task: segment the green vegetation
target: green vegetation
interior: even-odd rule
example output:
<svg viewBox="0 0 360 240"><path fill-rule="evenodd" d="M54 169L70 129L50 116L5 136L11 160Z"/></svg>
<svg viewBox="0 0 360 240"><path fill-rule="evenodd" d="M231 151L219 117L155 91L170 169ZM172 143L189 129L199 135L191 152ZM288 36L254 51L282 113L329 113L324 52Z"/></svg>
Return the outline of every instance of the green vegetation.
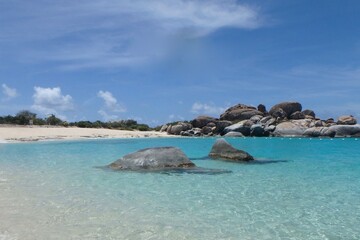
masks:
<svg viewBox="0 0 360 240"><path fill-rule="evenodd" d="M14 116L9 115L7 116L0 116L0 124L30 125L43 125L60 126L69 127L92 128L105 128L110 129L129 130L133 130L146 131L153 130L149 126L145 124L140 124L136 122L138 121L132 120L124 120L103 122L98 120L94 122L86 121L72 122L68 122L64 121L52 114L45 118L38 118L36 114L26 110L21 111Z"/></svg>

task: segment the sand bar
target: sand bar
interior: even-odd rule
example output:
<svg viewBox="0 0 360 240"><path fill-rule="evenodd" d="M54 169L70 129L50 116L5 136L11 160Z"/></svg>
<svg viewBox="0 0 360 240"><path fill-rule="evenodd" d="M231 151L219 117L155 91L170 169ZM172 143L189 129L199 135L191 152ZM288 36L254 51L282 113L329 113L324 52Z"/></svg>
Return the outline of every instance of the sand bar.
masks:
<svg viewBox="0 0 360 240"><path fill-rule="evenodd" d="M172 137L166 133L162 132L150 131L131 131L125 130L103 129L87 128L67 127L69 128L62 127L40 126L22 126L0 125L0 142L22 142L31 141L54 140L71 140L82 139L105 138L144 138L148 137L152 138L161 137Z"/></svg>

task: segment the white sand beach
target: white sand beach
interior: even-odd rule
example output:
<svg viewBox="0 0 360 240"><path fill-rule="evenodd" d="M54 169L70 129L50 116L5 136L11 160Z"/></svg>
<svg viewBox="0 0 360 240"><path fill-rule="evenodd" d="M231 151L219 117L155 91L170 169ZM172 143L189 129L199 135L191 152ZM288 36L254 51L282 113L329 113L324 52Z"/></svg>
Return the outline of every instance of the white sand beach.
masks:
<svg viewBox="0 0 360 240"><path fill-rule="evenodd" d="M132 131L124 130L102 129L87 128L67 127L69 128L62 127L40 126L22 126L0 125L0 142L24 142L29 141L52 140L73 140L80 139L103 138L144 138L148 137L152 138L161 137L172 137L165 132L147 131Z"/></svg>

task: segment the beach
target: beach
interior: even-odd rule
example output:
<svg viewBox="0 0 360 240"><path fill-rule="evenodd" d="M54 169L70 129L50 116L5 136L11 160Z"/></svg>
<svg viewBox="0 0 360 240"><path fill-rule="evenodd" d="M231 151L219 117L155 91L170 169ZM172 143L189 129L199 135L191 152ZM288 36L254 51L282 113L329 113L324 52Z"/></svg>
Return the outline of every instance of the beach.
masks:
<svg viewBox="0 0 360 240"><path fill-rule="evenodd" d="M73 140L82 139L105 138L144 138L171 137L166 132L148 131L134 131L126 130L104 129L87 128L67 127L41 126L26 126L0 125L0 142L23 142L32 141L55 140Z"/></svg>

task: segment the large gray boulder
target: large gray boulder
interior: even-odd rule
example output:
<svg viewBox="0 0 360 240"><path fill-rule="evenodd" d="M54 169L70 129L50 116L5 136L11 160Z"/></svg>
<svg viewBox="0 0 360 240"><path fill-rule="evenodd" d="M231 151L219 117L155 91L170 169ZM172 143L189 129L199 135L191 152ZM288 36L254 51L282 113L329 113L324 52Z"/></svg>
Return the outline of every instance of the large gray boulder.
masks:
<svg viewBox="0 0 360 240"><path fill-rule="evenodd" d="M249 106L242 104L238 104L228 109L220 116L220 120L226 120L234 122L239 121L250 119L252 117L256 115L264 116L264 113L261 112L256 109L255 107Z"/></svg>
<svg viewBox="0 0 360 240"><path fill-rule="evenodd" d="M176 124L168 127L167 129L167 133L173 135L181 135L179 134L183 131L186 131L192 129L192 125L188 123L182 122L180 122Z"/></svg>
<svg viewBox="0 0 360 240"><path fill-rule="evenodd" d="M281 110L285 113L287 118L289 119L291 115L292 114L298 111L302 112L300 111L302 110L302 106L300 103L296 102L283 102L278 104L277 104L272 107L269 112L269 114L276 118L277 117L278 117L280 111L281 113Z"/></svg>
<svg viewBox="0 0 360 240"><path fill-rule="evenodd" d="M186 155L178 148L174 147L159 147L155 148L149 148L138 151L127 155L108 165L111 169L116 170L161 170L183 168L191 168L196 167L194 163L190 161Z"/></svg>
<svg viewBox="0 0 360 240"><path fill-rule="evenodd" d="M225 139L221 138L222 139L217 139L211 150L209 154L209 157L216 159L230 160L233 161L251 161L255 159L248 153L244 151L235 148L228 143Z"/></svg>
<svg viewBox="0 0 360 240"><path fill-rule="evenodd" d="M356 125L336 125L328 127L329 131L335 131L335 137L360 137L360 125L358 124Z"/></svg>
<svg viewBox="0 0 360 240"><path fill-rule="evenodd" d="M252 121L248 120L244 120L240 122L229 126L224 129L223 132L225 134L229 132L239 132L243 134L245 136L249 136L251 131L251 127L254 123Z"/></svg>
<svg viewBox="0 0 360 240"><path fill-rule="evenodd" d="M305 130L303 134L306 137L335 137L336 133L334 129L329 129L329 127L313 127Z"/></svg>
<svg viewBox="0 0 360 240"><path fill-rule="evenodd" d="M360 125L332 125L334 126L326 127L316 127L310 128L305 131L303 135L307 137L360 137Z"/></svg>
<svg viewBox="0 0 360 240"><path fill-rule="evenodd" d="M191 121L192 126L195 128L202 128L206 126L210 123L215 123L219 120L218 119L208 116L198 116L198 117Z"/></svg>
<svg viewBox="0 0 360 240"><path fill-rule="evenodd" d="M275 129L272 133L273 136L285 137L302 136L303 136L304 133L306 129L308 129L312 121L308 119L304 119L302 120L294 120L283 122L277 125Z"/></svg>
<svg viewBox="0 0 360 240"><path fill-rule="evenodd" d="M161 127L160 132L166 132L168 128L168 125L165 124Z"/></svg>
<svg viewBox="0 0 360 240"><path fill-rule="evenodd" d="M242 133L238 132L230 132L226 133L223 137L245 137Z"/></svg>
<svg viewBox="0 0 360 240"><path fill-rule="evenodd" d="M357 122L356 118L351 115L347 116L340 116L337 122L338 125L355 125Z"/></svg>
<svg viewBox="0 0 360 240"><path fill-rule="evenodd" d="M231 121L221 120L219 121L217 121L216 124L216 128L214 132L216 134L221 134L224 130L227 127L233 124L232 123Z"/></svg>
<svg viewBox="0 0 360 240"><path fill-rule="evenodd" d="M309 109L306 109L301 112L306 116L310 116L314 118L315 118L315 112L314 111Z"/></svg>
<svg viewBox="0 0 360 240"><path fill-rule="evenodd" d="M297 120L301 119L305 119L305 114L301 113L303 112L297 111L295 112L290 115L290 119Z"/></svg>
<svg viewBox="0 0 360 240"><path fill-rule="evenodd" d="M260 137L264 137L262 136L269 135L265 132L264 127L264 126L260 124L255 124L251 126L250 130L250 134L251 136Z"/></svg>

